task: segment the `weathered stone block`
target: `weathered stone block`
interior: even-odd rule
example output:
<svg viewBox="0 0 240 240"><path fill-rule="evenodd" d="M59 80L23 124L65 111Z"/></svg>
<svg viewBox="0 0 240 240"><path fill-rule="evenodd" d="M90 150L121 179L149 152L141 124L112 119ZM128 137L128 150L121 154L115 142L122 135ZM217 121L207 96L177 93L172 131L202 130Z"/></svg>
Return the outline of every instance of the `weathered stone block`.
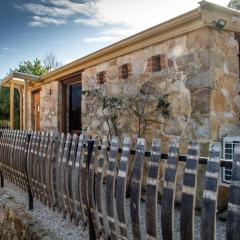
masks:
<svg viewBox="0 0 240 240"><path fill-rule="evenodd" d="M192 74L192 73L187 74L186 85L189 89L196 88L212 88L213 86L213 82L210 80L209 75L209 71L200 71L200 72L196 74Z"/></svg>
<svg viewBox="0 0 240 240"><path fill-rule="evenodd" d="M194 49L207 48L209 45L209 28L202 28L202 29L198 31L194 31L190 33L187 35L187 39L186 44L188 49Z"/></svg>
<svg viewBox="0 0 240 240"><path fill-rule="evenodd" d="M208 114L210 111L211 92L211 89L209 88L204 88L200 89L192 89L191 92L191 107L193 111L198 112L202 114Z"/></svg>
<svg viewBox="0 0 240 240"><path fill-rule="evenodd" d="M178 67L190 64L194 62L194 54L192 53L188 53L190 54L183 55L175 58L175 61L178 66Z"/></svg>
<svg viewBox="0 0 240 240"><path fill-rule="evenodd" d="M15 201L13 198L8 197L4 191L0 191L0 199L2 195L5 197L1 199L0 206L0 240L20 240L24 239L28 240L35 240L33 239L39 240L46 239L42 237L44 236L49 239L54 238L50 231L40 226L40 224L35 220L32 217L29 213L27 213L24 206L17 203Z"/></svg>

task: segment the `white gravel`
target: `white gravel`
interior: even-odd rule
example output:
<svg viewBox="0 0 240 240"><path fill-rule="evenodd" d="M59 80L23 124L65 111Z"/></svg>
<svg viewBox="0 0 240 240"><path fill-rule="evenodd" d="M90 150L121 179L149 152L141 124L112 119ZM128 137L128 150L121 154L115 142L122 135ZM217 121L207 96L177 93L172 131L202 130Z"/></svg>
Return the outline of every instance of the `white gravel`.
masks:
<svg viewBox="0 0 240 240"><path fill-rule="evenodd" d="M82 226L76 226L68 219L63 219L61 213L53 211L36 199L34 202L34 209L28 212L33 216L33 218L38 220L41 225L50 230L53 234L55 236L53 240L83 240L88 239L88 229L84 230ZM16 201L23 204L28 208L28 194L24 192L19 188L13 184L5 181L5 185L4 189L12 196L15 197Z"/></svg>
<svg viewBox="0 0 240 240"><path fill-rule="evenodd" d="M44 205L38 201L34 201L34 209L30 212L34 219L37 219L41 224L52 232L54 236L53 240L57 239L62 240L76 240L89 239L88 233L88 229L85 229L81 226L76 226L68 219L63 219L61 213L55 212ZM27 210L28 204L28 195L20 189L14 185L6 181L4 189L11 195L20 203L24 204ZM221 240L226 239L226 223L217 221L217 235L216 239ZM180 239L180 213L177 209L175 212L175 223L174 221L175 229L175 235L177 240ZM141 228L144 235L146 234L145 221L145 205L143 202L141 205ZM196 216L195 219L195 239L200 239L200 217ZM132 233L130 221L130 204L128 199L127 202L128 224L129 228L128 231L129 235L129 239L132 239ZM160 215L162 206L158 205L158 210L157 214L158 218L158 224L159 236L161 236Z"/></svg>

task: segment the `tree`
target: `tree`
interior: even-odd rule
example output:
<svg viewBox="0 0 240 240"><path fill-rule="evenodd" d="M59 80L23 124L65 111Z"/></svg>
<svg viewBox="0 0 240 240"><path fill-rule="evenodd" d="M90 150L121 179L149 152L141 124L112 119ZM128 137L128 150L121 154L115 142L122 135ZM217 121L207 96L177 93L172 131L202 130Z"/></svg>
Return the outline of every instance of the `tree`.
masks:
<svg viewBox="0 0 240 240"><path fill-rule="evenodd" d="M10 105L9 100L9 95L10 93L9 88L4 87L0 87L0 124L5 124L9 122L8 120L9 118L10 113L9 110ZM20 110L19 101L19 93L17 89L15 89L14 92L14 111L15 115L14 122L14 127L18 129L20 127L19 124L19 114Z"/></svg>
<svg viewBox="0 0 240 240"><path fill-rule="evenodd" d="M40 61L37 57L33 62L29 61L20 62L19 66L12 71L15 71L28 74L37 76L41 76L48 73L50 69L42 64L41 59Z"/></svg>
<svg viewBox="0 0 240 240"><path fill-rule="evenodd" d="M58 68L62 66L62 64L61 63L57 61L56 55L51 51L47 53L43 61L44 65L47 69L51 71Z"/></svg>
<svg viewBox="0 0 240 240"><path fill-rule="evenodd" d="M133 131L139 138L144 137L149 127L154 124L158 124L160 126L164 125L163 118L167 118L170 113L170 105L168 102L168 95L163 93L159 94L151 81L149 80L142 84L139 90L135 95L131 96L109 96L104 93L101 89L97 89L82 91L82 94L89 98L89 101L93 104L98 105L101 110L101 113L98 119L101 123L99 127L107 136L109 140L114 136L119 136L120 138L127 131ZM91 127L89 125L86 130ZM119 139L121 142L121 138Z"/></svg>
<svg viewBox="0 0 240 240"><path fill-rule="evenodd" d="M45 66L43 66L42 62L37 57L33 62L29 61L20 62L19 66L13 71L15 71L28 74L37 76L41 76L48 73L49 72L49 68ZM20 97L18 92L15 88L14 97L14 112L15 110L14 119L14 126L15 128L19 128L19 118L20 104L19 97ZM9 105L9 97L5 98L7 99Z"/></svg>
<svg viewBox="0 0 240 240"><path fill-rule="evenodd" d="M228 7L231 8L238 10L240 10L240 0L232 0L228 3Z"/></svg>
<svg viewBox="0 0 240 240"><path fill-rule="evenodd" d="M0 118L1 118L0 120L3 121L9 118L9 90L10 89L1 87L0 90Z"/></svg>
<svg viewBox="0 0 240 240"><path fill-rule="evenodd" d="M19 72L37 76L41 76L48 73L50 70L50 68L42 63L42 61L37 58L32 62L30 61L26 61L20 62L19 66L13 70L11 68L10 72L16 71ZM9 88L1 87L0 90L0 124L2 120L3 121L8 121L9 119L9 104L10 106L9 99ZM15 128L19 128L19 115L20 108L19 97L20 97L17 89L15 89L14 94L14 110L15 114L14 115L14 126Z"/></svg>

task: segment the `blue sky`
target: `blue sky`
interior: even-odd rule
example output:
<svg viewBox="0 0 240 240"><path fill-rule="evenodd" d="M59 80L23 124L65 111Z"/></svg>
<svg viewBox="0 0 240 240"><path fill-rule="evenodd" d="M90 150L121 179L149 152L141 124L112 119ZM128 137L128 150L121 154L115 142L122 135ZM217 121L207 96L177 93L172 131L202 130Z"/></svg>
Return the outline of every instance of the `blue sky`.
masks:
<svg viewBox="0 0 240 240"><path fill-rule="evenodd" d="M98 0L6 0L0 0L0 79L6 76L10 69L16 67L20 61L31 60L38 58L43 59L46 54L51 51L56 55L58 60L63 64L68 63L106 46L159 23L193 9L197 7L199 0ZM229 0L211 0L211 2L226 6Z"/></svg>

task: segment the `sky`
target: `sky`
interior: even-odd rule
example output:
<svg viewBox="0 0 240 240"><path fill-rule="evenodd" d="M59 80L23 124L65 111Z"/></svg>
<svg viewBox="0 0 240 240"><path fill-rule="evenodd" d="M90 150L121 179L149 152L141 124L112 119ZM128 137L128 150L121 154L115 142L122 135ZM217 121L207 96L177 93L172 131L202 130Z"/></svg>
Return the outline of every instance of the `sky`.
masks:
<svg viewBox="0 0 240 240"><path fill-rule="evenodd" d="M52 52L56 55L58 61L64 64L68 63L134 34L198 7L199 0L31 0L0 0L0 80L8 74L10 70L18 66L19 63L28 60L32 60L36 58L43 59L47 53ZM227 6L229 0L211 0L209 1L223 6Z"/></svg>

